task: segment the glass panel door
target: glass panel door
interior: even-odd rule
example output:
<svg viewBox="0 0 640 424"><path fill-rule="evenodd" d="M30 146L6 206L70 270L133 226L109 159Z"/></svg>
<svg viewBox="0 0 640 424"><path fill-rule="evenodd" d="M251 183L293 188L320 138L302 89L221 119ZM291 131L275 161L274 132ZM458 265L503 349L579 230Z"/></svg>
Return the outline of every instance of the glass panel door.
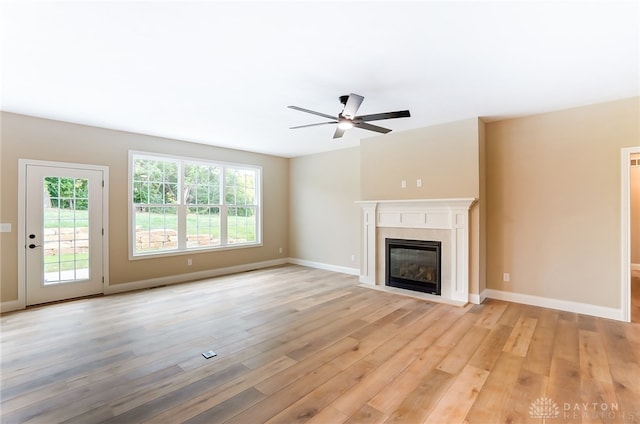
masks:
<svg viewBox="0 0 640 424"><path fill-rule="evenodd" d="M61 166L26 165L26 199L25 220L26 224L25 245L25 260L26 296L28 305L54 301L100 293L103 291L103 225L102 190L103 172L99 170Z"/></svg>

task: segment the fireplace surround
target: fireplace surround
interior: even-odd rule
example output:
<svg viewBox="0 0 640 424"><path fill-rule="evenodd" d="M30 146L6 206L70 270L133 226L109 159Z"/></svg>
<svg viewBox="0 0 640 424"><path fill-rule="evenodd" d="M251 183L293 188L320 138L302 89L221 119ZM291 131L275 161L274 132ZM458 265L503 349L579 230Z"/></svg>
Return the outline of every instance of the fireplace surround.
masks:
<svg viewBox="0 0 640 424"><path fill-rule="evenodd" d="M440 241L442 245L441 290L440 296L426 293L419 293L429 299L457 305L463 305L469 302L469 265L470 249L469 236L470 232L469 223L470 209L477 199L471 198L453 198L451 199L388 200L356 201L362 210L363 239L361 256L362 260L359 280L362 286L414 295L418 292L396 287L386 286L385 279L386 274L384 245L383 238L396 238Z"/></svg>

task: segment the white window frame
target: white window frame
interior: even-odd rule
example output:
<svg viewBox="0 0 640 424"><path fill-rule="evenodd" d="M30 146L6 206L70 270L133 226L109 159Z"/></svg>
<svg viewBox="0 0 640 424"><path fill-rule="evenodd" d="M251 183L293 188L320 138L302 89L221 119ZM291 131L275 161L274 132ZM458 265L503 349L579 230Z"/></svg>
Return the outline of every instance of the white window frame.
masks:
<svg viewBox="0 0 640 424"><path fill-rule="evenodd" d="M143 259L152 257L175 256L211 251L249 248L262 246L262 167L254 165L163 154L129 150L128 169L128 251L130 260ZM220 217L220 245L212 246L187 247L186 238L186 216L187 206L182 198L176 203L178 218L178 245L177 249L145 252L135 252L135 237L136 221L135 206L133 200L133 180L134 160L140 158L152 160L166 160L178 162L178 192L183 194L183 184L184 164L199 164L216 166L221 168ZM224 189L226 187L225 180L225 168L252 170L256 172L255 193L255 205L249 205L255 207L256 223L255 235L257 240L251 242L229 244L227 238L227 206ZM241 207L243 205L228 205Z"/></svg>

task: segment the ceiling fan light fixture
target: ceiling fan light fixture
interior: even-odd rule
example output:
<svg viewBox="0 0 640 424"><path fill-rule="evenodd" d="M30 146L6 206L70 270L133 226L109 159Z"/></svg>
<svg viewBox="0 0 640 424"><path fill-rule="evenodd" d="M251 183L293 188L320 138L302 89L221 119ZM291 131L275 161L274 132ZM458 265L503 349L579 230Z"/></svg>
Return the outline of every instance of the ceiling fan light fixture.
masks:
<svg viewBox="0 0 640 424"><path fill-rule="evenodd" d="M345 119L343 120L341 120L338 124L338 128L342 129L343 130L347 130L353 128L354 126L353 122L349 120Z"/></svg>
<svg viewBox="0 0 640 424"><path fill-rule="evenodd" d="M341 138L346 131L354 127L383 134L390 133L390 129L368 123L373 121L409 117L411 116L409 110L361 115L357 116L357 112L364 98L365 97L352 93L350 95L340 96L339 99L344 106L342 111L336 116L323 113L291 105L288 108L308 113L330 119L331 121L291 127L291 129L308 127L329 124L337 124L337 128L334 134L333 139Z"/></svg>

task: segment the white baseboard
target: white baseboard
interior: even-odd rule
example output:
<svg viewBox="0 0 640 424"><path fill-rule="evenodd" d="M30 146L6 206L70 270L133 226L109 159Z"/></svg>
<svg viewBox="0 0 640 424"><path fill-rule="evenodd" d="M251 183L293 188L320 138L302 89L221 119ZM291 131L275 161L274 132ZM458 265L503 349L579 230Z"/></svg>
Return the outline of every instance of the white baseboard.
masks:
<svg viewBox="0 0 640 424"><path fill-rule="evenodd" d="M484 302L484 300L488 297L487 293L487 289L484 289L480 294L480 303Z"/></svg>
<svg viewBox="0 0 640 424"><path fill-rule="evenodd" d="M358 276L361 271L357 268L352 268L316 262L295 258L286 258L246 264L209 270L163 277L105 286L104 294L110 294L174 284L232 274L281 265L288 263ZM487 298L501 300L583 314L623 321L623 310L583 303L491 289L485 289L479 294L469 294L469 301L474 304L480 304ZM19 299L0 303L0 312L3 313L22 309L26 307L24 300ZM640 264L633 264L631 269L640 269Z"/></svg>
<svg viewBox="0 0 640 424"><path fill-rule="evenodd" d="M623 321L623 311L618 309L583 303L524 294L491 289L486 289L485 291L488 298L541 307L588 315L616 320Z"/></svg>
<svg viewBox="0 0 640 424"><path fill-rule="evenodd" d="M0 304L0 313L10 312L12 311L24 309L26 308L26 305L24 300L18 299L19 300L14 300L2 302Z"/></svg>
<svg viewBox="0 0 640 424"><path fill-rule="evenodd" d="M475 294L471 293L469 295L469 302L473 304L481 304L485 300L487 296L486 289L479 294Z"/></svg>
<svg viewBox="0 0 640 424"><path fill-rule="evenodd" d="M286 258L239 265L228 267L195 272L155 278L125 283L110 285L106 285L104 289L104 294L111 294L129 291L182 283L182 282L199 280L208 278L265 268L273 266L282 265L287 263Z"/></svg>
<svg viewBox="0 0 640 424"><path fill-rule="evenodd" d="M118 284L105 284L104 293L106 295L167 285L179 284L188 281L192 281L260 269L290 263L355 275L359 275L359 269L354 269L289 258L282 258L273 260L239 265L202 271L148 279ZM0 313L26 309L26 304L23 298L15 300L0 302Z"/></svg>
<svg viewBox="0 0 640 424"><path fill-rule="evenodd" d="M360 268L351 268L347 267L328 264L305 260L296 258L288 258L288 263L320 269L343 273L356 276L360 275Z"/></svg>

